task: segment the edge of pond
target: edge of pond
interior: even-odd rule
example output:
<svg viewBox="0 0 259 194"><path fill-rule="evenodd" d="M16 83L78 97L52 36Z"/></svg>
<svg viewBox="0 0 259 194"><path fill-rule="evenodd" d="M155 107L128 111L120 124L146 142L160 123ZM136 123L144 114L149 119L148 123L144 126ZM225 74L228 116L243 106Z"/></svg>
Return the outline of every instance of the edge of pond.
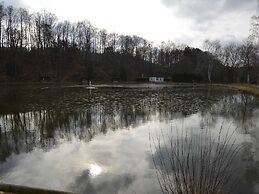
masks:
<svg viewBox="0 0 259 194"><path fill-rule="evenodd" d="M217 88L225 88L233 90L235 90L245 93L253 95L257 97L259 97L259 87L258 85L248 84L208 84L208 87Z"/></svg>
<svg viewBox="0 0 259 194"><path fill-rule="evenodd" d="M36 194L34 193L41 194L74 194L70 192L59 191L53 190L42 189L29 187L23 186L22 186L7 184L0 183L0 193L7 194Z"/></svg>

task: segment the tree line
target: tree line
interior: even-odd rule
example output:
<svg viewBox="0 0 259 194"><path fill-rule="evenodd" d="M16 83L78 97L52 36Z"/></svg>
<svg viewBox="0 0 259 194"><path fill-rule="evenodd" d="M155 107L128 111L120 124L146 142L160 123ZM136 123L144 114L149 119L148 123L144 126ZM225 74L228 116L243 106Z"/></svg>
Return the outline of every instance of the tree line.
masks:
<svg viewBox="0 0 259 194"><path fill-rule="evenodd" d="M227 45L221 45L219 41L212 41L206 40L204 43L204 50L193 48L183 45L177 45L171 41L163 42L159 45L156 45L150 41L138 36L122 35L115 33L110 33L103 29L96 28L90 22L86 20L73 23L69 21L61 21L53 14L46 11L31 13L26 8L17 8L0 3L0 81L37 81L41 80L66 81L94 80L103 81L124 81L151 76L162 76L174 81L187 82L256 82L257 78L258 48L255 40L257 36L257 24L258 18L254 17L253 34L248 40L241 44L232 43Z"/></svg>

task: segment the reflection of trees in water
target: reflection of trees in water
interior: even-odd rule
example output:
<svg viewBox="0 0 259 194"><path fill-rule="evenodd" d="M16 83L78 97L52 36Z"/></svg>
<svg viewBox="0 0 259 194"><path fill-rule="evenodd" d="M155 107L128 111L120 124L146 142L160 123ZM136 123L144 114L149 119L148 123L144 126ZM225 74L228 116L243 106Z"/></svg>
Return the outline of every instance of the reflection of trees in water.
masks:
<svg viewBox="0 0 259 194"><path fill-rule="evenodd" d="M223 98L218 102L216 103L203 113L203 119L207 121L211 125L215 124L218 118L218 117L222 117L226 120L233 121L233 124L238 127L238 133L243 134L250 138L250 141L244 143L246 150L243 151L242 155L242 159L245 163L246 166L245 181L251 185L251 187L256 185L259 178L259 168L258 164L259 160L259 137L258 133L259 131L258 124L259 112L257 107L259 107L259 102L256 97L250 95L244 94L238 94L236 95L230 95Z"/></svg>
<svg viewBox="0 0 259 194"><path fill-rule="evenodd" d="M184 116L193 114L207 109L222 98L222 93L212 91L210 95L207 95L207 90L199 89L179 89L171 88L149 89L106 89L94 91L89 95L88 91L83 89L66 89L60 90L40 91L33 93L24 93L21 98L23 102L15 101L9 101L8 103L13 105L10 112L18 112L13 109L17 103L19 108L18 113L3 114L0 118L0 125L1 129L0 138L0 156L1 160L5 160L11 153L27 152L31 151L34 147L40 147L46 149L50 149L53 145L57 145L61 141L70 141L73 137L85 141L90 141L96 134L105 133L109 130L113 130L132 127L135 127L154 119L159 119L160 121L173 119L176 113L180 113ZM30 112L24 113L20 112L21 108ZM4 112L9 111L4 108Z"/></svg>
<svg viewBox="0 0 259 194"><path fill-rule="evenodd" d="M211 120L211 124L216 122L218 116L220 116L226 119L226 120L230 120L233 121L236 126L238 126L241 133L245 134L249 133L249 130L251 130L257 127L256 123L258 116L257 116L259 112L257 110L256 112L256 107L259 107L259 103L256 98L250 95L244 94L237 94L235 95L230 95L223 98L212 106L208 108L205 112L202 113L204 118L210 118L207 120Z"/></svg>

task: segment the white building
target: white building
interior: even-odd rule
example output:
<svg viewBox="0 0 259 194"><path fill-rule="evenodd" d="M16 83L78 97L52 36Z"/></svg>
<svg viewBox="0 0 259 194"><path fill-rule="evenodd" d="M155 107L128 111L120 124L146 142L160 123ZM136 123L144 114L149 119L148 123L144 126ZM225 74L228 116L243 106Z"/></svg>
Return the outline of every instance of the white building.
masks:
<svg viewBox="0 0 259 194"><path fill-rule="evenodd" d="M149 77L149 82L156 82L157 83L164 82L164 77Z"/></svg>

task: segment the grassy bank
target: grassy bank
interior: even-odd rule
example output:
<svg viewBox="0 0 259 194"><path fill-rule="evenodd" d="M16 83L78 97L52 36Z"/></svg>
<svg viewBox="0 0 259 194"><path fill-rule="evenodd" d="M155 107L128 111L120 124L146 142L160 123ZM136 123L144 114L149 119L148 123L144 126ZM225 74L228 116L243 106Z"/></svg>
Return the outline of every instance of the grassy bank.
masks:
<svg viewBox="0 0 259 194"><path fill-rule="evenodd" d="M3 192L5 194L9 193L16 194L47 194L73 194L68 192L57 191L41 189L32 188L23 186L12 185L6 184L0 184L0 193Z"/></svg>
<svg viewBox="0 0 259 194"><path fill-rule="evenodd" d="M250 94L254 95L259 97L259 87L258 85L248 84L211 84L208 86L213 87L223 87L231 89L236 90Z"/></svg>

